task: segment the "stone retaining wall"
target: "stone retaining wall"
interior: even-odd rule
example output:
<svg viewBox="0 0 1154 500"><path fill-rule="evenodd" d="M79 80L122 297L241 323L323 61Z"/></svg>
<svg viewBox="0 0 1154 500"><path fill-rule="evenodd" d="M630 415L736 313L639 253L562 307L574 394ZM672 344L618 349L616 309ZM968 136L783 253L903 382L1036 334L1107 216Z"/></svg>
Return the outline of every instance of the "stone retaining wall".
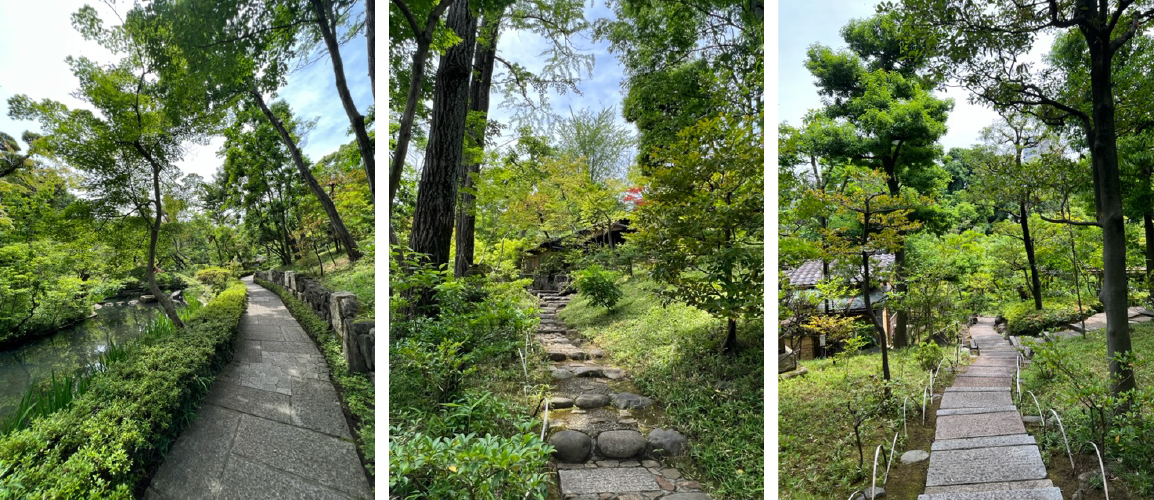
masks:
<svg viewBox="0 0 1154 500"><path fill-rule="evenodd" d="M375 342L375 323L371 320L354 320L362 305L355 295L349 292L333 292L326 288L319 280L291 271L270 270L257 272L256 277L276 283L286 288L297 298L311 307L318 316L329 322L341 340L346 361L351 371L366 373L375 372L374 346Z"/></svg>

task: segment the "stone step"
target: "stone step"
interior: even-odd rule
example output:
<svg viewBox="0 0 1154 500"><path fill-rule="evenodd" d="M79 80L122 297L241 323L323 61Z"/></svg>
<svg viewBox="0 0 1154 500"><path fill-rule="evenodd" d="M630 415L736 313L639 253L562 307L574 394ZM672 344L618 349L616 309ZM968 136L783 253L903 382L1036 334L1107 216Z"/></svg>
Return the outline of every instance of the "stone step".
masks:
<svg viewBox="0 0 1154 500"><path fill-rule="evenodd" d="M1048 479L983 483L930 487L926 488L926 494L959 493L1004 492L1009 495L1016 491L1042 489L1054 487L1053 482Z"/></svg>
<svg viewBox="0 0 1154 500"><path fill-rule="evenodd" d="M926 482L926 487L1047 479L1047 473L1037 445L1023 445L986 448L966 449L932 452Z"/></svg>
<svg viewBox="0 0 1154 500"><path fill-rule="evenodd" d="M946 415L938 418L935 433L935 440L1020 434L1026 433L1020 414L1016 411L955 415Z"/></svg>
<svg viewBox="0 0 1154 500"><path fill-rule="evenodd" d="M952 391L948 389L944 392L939 408L942 410L952 409L975 408L998 407L1014 407L1010 393L1007 387L1007 390L989 391Z"/></svg>
<svg viewBox="0 0 1154 500"><path fill-rule="evenodd" d="M998 447L1005 446L1037 445L1036 439L1032 436L1024 433L1011 435L969 438L935 440L932 445L931 452Z"/></svg>
<svg viewBox="0 0 1154 500"><path fill-rule="evenodd" d="M1002 491L962 492L923 494L918 496L918 500L1063 500L1060 489L1056 487Z"/></svg>
<svg viewBox="0 0 1154 500"><path fill-rule="evenodd" d="M1006 406L984 407L944 409L940 409L936 412L938 416L979 414L988 413L1000 413L1017 411L1016 407L1012 405Z"/></svg>

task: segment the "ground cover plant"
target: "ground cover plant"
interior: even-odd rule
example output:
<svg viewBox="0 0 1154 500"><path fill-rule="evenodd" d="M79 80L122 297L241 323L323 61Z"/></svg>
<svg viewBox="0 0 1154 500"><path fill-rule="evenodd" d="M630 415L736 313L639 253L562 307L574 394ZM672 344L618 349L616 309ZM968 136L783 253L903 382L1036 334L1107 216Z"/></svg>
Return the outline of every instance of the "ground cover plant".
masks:
<svg viewBox="0 0 1154 500"><path fill-rule="evenodd" d="M1133 344L1137 357L1128 361L1134 367L1139 390L1128 402L1131 407L1125 408L1126 401L1110 396L1112 386L1107 379L1105 330L1092 330L1083 337L1064 338L1056 344L1036 344L1033 364L1023 374L1023 389L1034 392L1048 418L1050 408L1058 412L1068 435L1080 472L1091 471L1098 475L1097 459L1088 442L1092 441L1102 449L1108 472L1119 479L1110 481L1110 498L1147 498L1154 494L1154 468L1148 459L1154 452L1154 447L1143 437L1154 431L1154 393L1149 388L1154 382L1154 368L1150 367L1148 354L1154 347L1154 324L1131 325L1134 333ZM1069 474L1068 462L1063 441L1052 420L1048 420L1049 431L1046 435L1045 444L1047 464L1051 467L1060 466L1064 474Z"/></svg>
<svg viewBox="0 0 1154 500"><path fill-rule="evenodd" d="M402 275L395 266L392 278L389 366L390 493L405 498L498 498L545 497L549 477L544 467L553 449L543 441L535 409L542 400L545 375L534 360L542 359L528 338L537 323L535 301L525 290L526 281L496 282L482 278L454 279L447 272L424 269ZM406 315L410 298L429 288L434 290L437 312L425 315Z"/></svg>
<svg viewBox="0 0 1154 500"><path fill-rule="evenodd" d="M887 453L897 432L899 456L911 438L920 429L929 429L926 438L931 439L935 420L930 412L925 428L921 424L921 405L923 390L929 384L929 372L924 370L916 348L890 352L892 398L883 398L883 383L879 379L880 353L862 354L807 361L801 364L809 371L806 375L780 380L778 386L779 416L779 477L778 494L785 499L820 499L848 497L853 490L863 490L870 487L873 453L879 444L884 444ZM950 385L952 377L944 368L934 383L937 388ZM949 360L942 367L949 367L954 358L950 349L944 349ZM902 425L902 403L906 403L906 427ZM927 411L933 412L933 402L929 401ZM879 458L879 469L886 465ZM924 487L924 470L921 480Z"/></svg>
<svg viewBox="0 0 1154 500"><path fill-rule="evenodd" d="M659 297L648 289L656 285L638 276L621 285L622 297L612 312L582 296L573 299L559 315L566 323L611 352L615 362L627 370L642 393L652 397L661 405L669 420L669 425L690 437L689 458L678 465L686 467L686 475L711 486L710 492L718 498L760 498L764 489L763 440L764 397L762 352L762 323L751 322L740 325L737 352L731 355L720 353L725 324L704 311L676 302L663 306Z"/></svg>
<svg viewBox="0 0 1154 500"><path fill-rule="evenodd" d="M191 421L200 402L216 374L229 360L246 300L245 286L235 282L188 319L185 328L147 340L133 347L129 356L107 366L106 370L90 379L87 391L72 401L71 406L31 422L27 427L0 438L0 460L4 465L0 479L0 496L12 498L42 497L47 498L131 498L179 434Z"/></svg>
<svg viewBox="0 0 1154 500"><path fill-rule="evenodd" d="M333 330L330 323L326 322L313 311L311 307L297 299L277 284L261 279L255 279L256 283L272 291L278 295L292 314L317 345L326 360L344 411L351 422L351 428L357 448L365 468L371 477L375 472L375 449L374 445L375 423L374 385L366 374L351 372L345 362L341 340Z"/></svg>

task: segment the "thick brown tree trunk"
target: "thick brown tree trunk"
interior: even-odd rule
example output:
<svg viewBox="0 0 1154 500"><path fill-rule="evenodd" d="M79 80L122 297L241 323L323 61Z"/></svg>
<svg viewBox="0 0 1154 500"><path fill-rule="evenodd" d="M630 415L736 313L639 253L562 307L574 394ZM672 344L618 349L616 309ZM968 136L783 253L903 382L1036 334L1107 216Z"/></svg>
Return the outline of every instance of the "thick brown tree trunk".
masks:
<svg viewBox="0 0 1154 500"><path fill-rule="evenodd" d="M273 114L264 101L258 90L254 88L249 92L269 121L275 127L283 142L289 150L297 169L308 186L322 206L329 219L337 240L343 243L351 263L357 261L362 255L343 222L333 203L305 164L302 156L292 137L278 118Z"/></svg>
<svg viewBox="0 0 1154 500"><path fill-rule="evenodd" d="M388 208L390 245L398 245L400 242L392 225L392 219L395 197L399 187L412 134L412 127L415 117L415 113L420 97L426 62L432 40L432 36L442 12L453 4L456 0L444 0L437 5L425 20L425 26L418 25L416 18L403 0L391 0L407 19L415 35L417 46L412 59L412 68L406 102L400 121L397 142L393 151L389 172L389 204Z"/></svg>
<svg viewBox="0 0 1154 500"><path fill-rule="evenodd" d="M375 194L375 160L374 145L367 134L364 116L359 113L351 95L348 89L339 48L339 43L336 36L336 19L332 17L328 4L323 0L309 0L317 17L317 24L330 56L335 76L335 84L344 109L350 121L366 173L371 192Z"/></svg>
<svg viewBox="0 0 1154 500"><path fill-rule="evenodd" d="M1106 335L1110 377L1115 381L1112 393L1117 395L1137 388L1132 367L1127 363L1119 363L1115 356L1132 353L1127 311L1128 293L1126 270L1126 248L1120 177L1117 153L1117 139L1115 127L1115 107L1111 83L1112 51L1109 46L1109 40L1104 41L1092 36L1087 36L1091 60L1092 112L1093 125L1090 140L1098 224L1102 226L1103 242L1103 276L1101 290L1101 301L1104 305L1107 322Z"/></svg>
<svg viewBox="0 0 1154 500"><path fill-rule="evenodd" d="M425 255L426 262L436 266L448 264L454 220L458 183L458 168L462 160L472 56L476 37L476 19L470 11L468 0L460 0L451 7L447 16L447 27L455 32L461 41L448 49L440 59L436 79L428 145L418 191L410 243L414 251Z"/></svg>
<svg viewBox="0 0 1154 500"><path fill-rule="evenodd" d="M1023 234L1023 240L1027 257L1031 278L1031 291L1034 301L1036 310L1042 310L1043 306L1042 301L1041 286L1035 254L1034 243L1029 230L1027 206L1025 202L1020 202L1019 206L1020 212L1020 224Z"/></svg>
<svg viewBox="0 0 1154 500"><path fill-rule="evenodd" d="M474 145L483 151L487 124L487 114L489 107L492 78L495 63L497 38L502 16L498 14L482 20L473 66L473 77L469 91L469 111L481 113L484 117L470 133L474 141ZM474 211L475 196L473 192L474 178L480 172L480 158L475 162L462 162L461 168L458 174L461 178L461 194L456 226L456 253L454 269L454 275L458 277L464 276L474 261L476 215Z"/></svg>

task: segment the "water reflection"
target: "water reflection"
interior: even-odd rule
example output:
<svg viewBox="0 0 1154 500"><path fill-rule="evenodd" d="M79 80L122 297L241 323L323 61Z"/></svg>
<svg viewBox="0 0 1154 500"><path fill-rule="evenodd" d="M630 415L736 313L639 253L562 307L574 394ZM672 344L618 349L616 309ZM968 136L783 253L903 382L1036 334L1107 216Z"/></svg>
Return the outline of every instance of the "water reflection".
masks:
<svg viewBox="0 0 1154 500"><path fill-rule="evenodd" d="M96 311L97 316L25 346L0 352L0 418L4 417L18 402L32 382L50 378L52 373L66 374L95 362L98 356L108 348L110 341L120 345L130 339L137 337L153 318L162 313L159 304L128 304L126 299L121 298L118 305L104 306Z"/></svg>

